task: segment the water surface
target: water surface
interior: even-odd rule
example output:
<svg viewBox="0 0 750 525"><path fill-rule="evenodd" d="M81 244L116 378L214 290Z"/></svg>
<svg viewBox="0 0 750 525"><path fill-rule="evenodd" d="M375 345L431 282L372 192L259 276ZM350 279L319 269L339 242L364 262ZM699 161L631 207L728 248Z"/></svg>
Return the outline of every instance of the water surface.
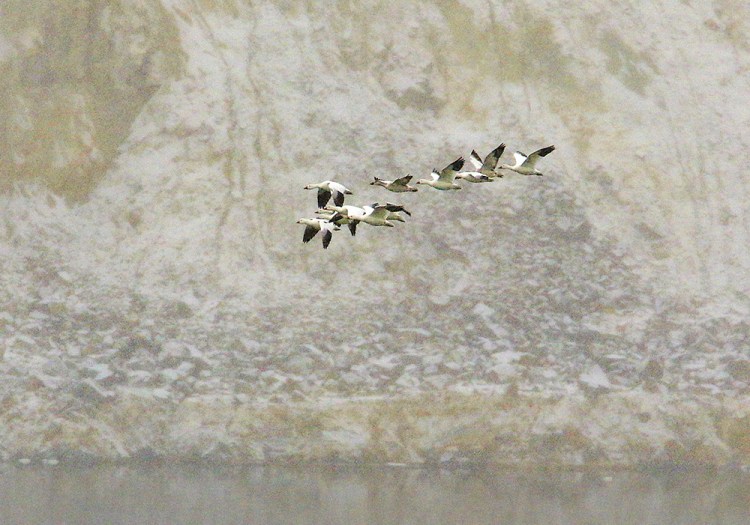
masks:
<svg viewBox="0 0 750 525"><path fill-rule="evenodd" d="M657 525L696 524L747 525L750 521L750 475L697 471L589 473L471 469L461 470L326 466L304 467L216 467L164 464L155 466L100 466L84 468L46 467L6 467L0 470L0 523L5 524L249 524L509 524L620 524Z"/></svg>

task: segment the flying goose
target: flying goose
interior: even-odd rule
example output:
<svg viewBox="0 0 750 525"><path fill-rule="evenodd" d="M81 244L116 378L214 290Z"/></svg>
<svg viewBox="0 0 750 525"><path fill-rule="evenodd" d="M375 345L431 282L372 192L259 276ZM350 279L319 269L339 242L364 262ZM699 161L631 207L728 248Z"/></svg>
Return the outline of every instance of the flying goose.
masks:
<svg viewBox="0 0 750 525"><path fill-rule="evenodd" d="M305 190L318 189L318 207L323 208L328 202L333 194L334 203L338 206L344 205L344 195L353 193L343 185L333 181L327 180L319 183L309 184L304 187Z"/></svg>
<svg viewBox="0 0 750 525"><path fill-rule="evenodd" d="M389 211L385 205L373 207L371 206L363 206L361 209L365 212L363 213L356 212L350 209L348 211L348 216L350 220L354 220L374 226L383 226L394 227L392 223L388 222L389 216L392 212ZM340 214L338 213L333 216L332 220L336 220Z"/></svg>
<svg viewBox="0 0 750 525"><path fill-rule="evenodd" d="M494 179L486 175L476 171L468 171L466 172L457 172L455 176L458 179L473 183L492 182Z"/></svg>
<svg viewBox="0 0 750 525"><path fill-rule="evenodd" d="M323 208L324 211L333 212L333 215L328 219L340 224L348 224L348 226L352 236L356 236L356 230L359 220L354 217L366 215L366 208L348 205L340 206L328 205Z"/></svg>
<svg viewBox="0 0 750 525"><path fill-rule="evenodd" d="M338 206L334 205L326 205L322 210L332 212L337 212L346 217L357 215L361 215L365 214L364 207L361 207L349 205Z"/></svg>
<svg viewBox="0 0 750 525"><path fill-rule="evenodd" d="M487 155L483 162L475 150L472 150L471 155L469 160L475 168L476 171L491 178L496 177L501 177L504 175L496 171L497 164L505 149L505 144L501 143L500 145Z"/></svg>
<svg viewBox="0 0 750 525"><path fill-rule="evenodd" d="M303 236L303 243L308 243L319 231L323 230L322 244L324 249L326 249L330 243L332 238L332 232L341 229L332 222L326 219L318 218L302 218L297 221L298 224L304 224L306 227Z"/></svg>
<svg viewBox="0 0 750 525"><path fill-rule="evenodd" d="M460 186L453 182L457 172L462 168L464 161L463 157L459 157L459 158L444 168L439 173L437 170L433 169L431 180L425 179L419 179L416 184L426 184L438 190L461 190Z"/></svg>
<svg viewBox="0 0 750 525"><path fill-rule="evenodd" d="M394 192L416 192L418 189L408 184L412 178L411 174L392 181L384 180L374 176L374 181L369 184L371 185L378 185Z"/></svg>
<svg viewBox="0 0 750 525"><path fill-rule="evenodd" d="M498 169L508 169L523 175L534 175L541 176L544 174L536 169L535 170L535 165L539 158L545 156L554 151L555 145L551 145L540 149L527 156L523 153L519 151L514 152L515 164L513 165L502 164Z"/></svg>
<svg viewBox="0 0 750 525"><path fill-rule="evenodd" d="M316 215L325 220L332 222L337 226L347 225L352 236L356 235L356 227L358 221L351 219L346 215L339 214L334 221L333 219L337 212L325 208L316 210Z"/></svg>

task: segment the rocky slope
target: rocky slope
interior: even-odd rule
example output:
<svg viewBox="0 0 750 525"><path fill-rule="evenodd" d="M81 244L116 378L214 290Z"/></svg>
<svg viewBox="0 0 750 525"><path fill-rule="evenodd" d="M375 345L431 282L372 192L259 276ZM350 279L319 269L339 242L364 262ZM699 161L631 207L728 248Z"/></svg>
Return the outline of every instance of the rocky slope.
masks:
<svg viewBox="0 0 750 525"><path fill-rule="evenodd" d="M313 2L143 2L6 2L0 10L0 59L3 171L0 310L2 455L126 457L141 454L262 459L335 457L403 461L481 459L507 463L633 463L676 460L748 464L750 361L748 357L748 199L742 171L748 157L747 7L736 2L659 2L652 7L470 2L339 2L323 8ZM367 185L372 176L423 175L476 148L483 154L501 142L526 151L554 142L558 149L542 162L546 177L512 177L446 194L428 190L398 197ZM326 252L315 242L304 246L296 219L315 210L315 198L302 185L332 177L354 189L351 203L399 199L414 211L413 219L386 231L361 227L355 239L340 231Z"/></svg>

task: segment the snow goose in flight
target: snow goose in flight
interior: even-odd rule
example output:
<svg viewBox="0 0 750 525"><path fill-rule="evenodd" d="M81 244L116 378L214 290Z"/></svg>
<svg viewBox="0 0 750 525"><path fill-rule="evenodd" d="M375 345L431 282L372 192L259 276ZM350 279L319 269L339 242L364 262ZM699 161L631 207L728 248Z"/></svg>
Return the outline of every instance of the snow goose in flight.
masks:
<svg viewBox="0 0 750 525"><path fill-rule="evenodd" d="M344 202L344 195L353 194L350 190L343 185L333 181L327 180L319 183L309 184L303 188L307 190L318 189L318 207L323 208L328 202L332 195L335 204L340 207Z"/></svg>
<svg viewBox="0 0 750 525"><path fill-rule="evenodd" d="M348 210L348 216L350 220L354 220L374 226L383 226L394 227L392 223L388 222L391 213L385 205L373 207L371 206L363 206L362 209L364 213L355 213L352 209ZM332 220L337 220L338 213L334 215Z"/></svg>
<svg viewBox="0 0 750 525"><path fill-rule="evenodd" d="M539 158L543 157L554 151L555 147L553 144L549 146L535 151L528 156L521 152L517 151L514 154L515 160L515 164L513 165L502 164L499 169L508 169L523 175L537 175L542 177L543 173L535 169L535 165Z"/></svg>
<svg viewBox="0 0 750 525"><path fill-rule="evenodd" d="M456 173L455 178L463 180L473 183L492 182L494 179L486 175L476 171L470 171L466 172L460 172Z"/></svg>
<svg viewBox="0 0 750 525"><path fill-rule="evenodd" d="M437 170L433 170L432 174L432 179L419 179L416 184L425 184L439 190L461 190L460 186L453 182L457 172L462 168L464 161L463 157L459 157L459 158L444 168L439 173Z"/></svg>
<svg viewBox="0 0 750 525"><path fill-rule="evenodd" d="M476 171L491 178L496 177L503 177L502 173L497 172L496 169L499 159L502 155L506 146L502 142L500 145L487 155L483 162L475 150L472 150L470 160Z"/></svg>
<svg viewBox="0 0 750 525"><path fill-rule="evenodd" d="M326 249L330 243L332 238L332 232L340 229L335 224L327 219L318 218L302 218L297 221L298 224L304 224L306 227L303 236L303 243L308 243L313 238L322 230L323 232L322 240L323 248Z"/></svg>
<svg viewBox="0 0 750 525"><path fill-rule="evenodd" d="M356 235L356 227L358 221L351 219L348 216L340 214L337 216L337 212L325 208L319 209L315 212L320 218L333 222L336 226L340 226L347 225L352 236ZM334 215L336 217L333 221Z"/></svg>
<svg viewBox="0 0 750 525"><path fill-rule="evenodd" d="M330 219L336 223L347 224L352 236L356 235L356 230L359 220L354 217L366 215L367 211L362 207L348 205L340 206L328 205L323 208L324 211L333 212L333 214Z"/></svg>
<svg viewBox="0 0 750 525"><path fill-rule="evenodd" d="M384 180L374 176L374 181L369 184L371 185L379 185L393 192L415 192L419 189L408 184L412 178L411 174L392 181Z"/></svg>

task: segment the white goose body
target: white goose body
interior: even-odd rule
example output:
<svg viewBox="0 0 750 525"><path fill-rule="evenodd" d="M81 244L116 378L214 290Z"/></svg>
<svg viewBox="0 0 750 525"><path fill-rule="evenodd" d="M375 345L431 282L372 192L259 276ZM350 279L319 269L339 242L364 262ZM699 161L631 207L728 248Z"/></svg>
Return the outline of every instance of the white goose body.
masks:
<svg viewBox="0 0 750 525"><path fill-rule="evenodd" d="M393 227L394 225L388 221L389 214L391 213L386 206L379 206L374 207L370 206L363 206L362 209L365 212L361 214L358 213L353 215L350 209L349 215L350 219L354 219L361 222L374 226L384 226Z"/></svg>
<svg viewBox="0 0 750 525"><path fill-rule="evenodd" d="M306 227L303 234L303 243L307 243L316 236L318 232L323 231L322 243L325 250L330 243L332 238L332 232L339 229L335 224L327 219L319 218L302 218L297 221L298 224L304 224Z"/></svg>
<svg viewBox="0 0 750 525"><path fill-rule="evenodd" d="M349 229L352 236L356 236L356 229L359 221L356 217L367 214L364 208L348 205L340 206L328 205L322 210L333 214L328 218L337 224L348 224Z"/></svg>
<svg viewBox="0 0 750 525"><path fill-rule="evenodd" d="M393 192L415 192L419 189L408 184L412 178L411 174L392 181L384 180L374 176L374 181L369 184L371 185L379 185Z"/></svg>
<svg viewBox="0 0 750 525"><path fill-rule="evenodd" d="M492 182L494 179L486 175L476 171L469 171L467 172L459 172L456 174L456 178L467 181L468 182L475 183Z"/></svg>
<svg viewBox="0 0 750 525"><path fill-rule="evenodd" d="M459 158L444 168L439 173L437 170L433 170L432 174L432 179L419 179L416 184L426 184L438 190L461 190L460 186L454 183L454 180L459 169L460 170L464 163L463 157L459 157Z"/></svg>
<svg viewBox="0 0 750 525"><path fill-rule="evenodd" d="M342 215L347 217L366 214L364 208L350 205L337 206L335 205L326 205L324 210L332 212L337 212Z"/></svg>
<svg viewBox="0 0 750 525"><path fill-rule="evenodd" d="M502 164L499 169L506 169L511 170L523 175L534 175L541 176L544 174L535 168L536 163L540 158L545 156L554 151L555 145L551 145L540 149L527 156L523 153L518 151L514 152L515 164L513 165Z"/></svg>
<svg viewBox="0 0 750 525"><path fill-rule="evenodd" d="M327 180L319 183L313 183L307 185L303 188L307 190L318 189L318 207L323 208L333 196L334 203L338 206L342 206L344 202L344 196L353 193L342 184L334 181Z"/></svg>

